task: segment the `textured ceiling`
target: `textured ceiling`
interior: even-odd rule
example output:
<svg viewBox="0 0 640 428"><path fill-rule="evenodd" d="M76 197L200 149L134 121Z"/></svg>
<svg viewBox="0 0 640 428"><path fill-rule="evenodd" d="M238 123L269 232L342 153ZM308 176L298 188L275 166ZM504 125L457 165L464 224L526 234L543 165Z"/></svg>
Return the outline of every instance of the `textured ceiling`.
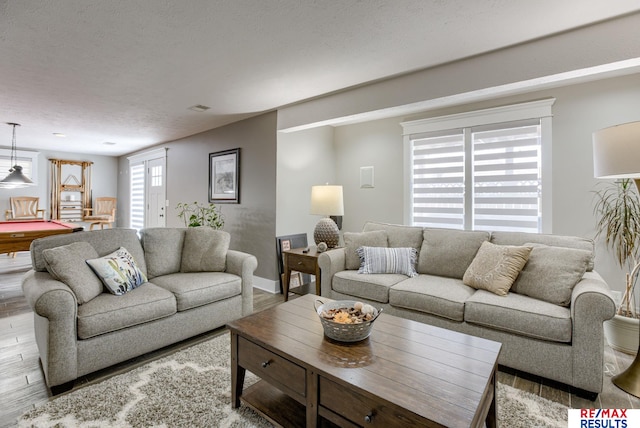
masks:
<svg viewBox="0 0 640 428"><path fill-rule="evenodd" d="M537 0L315 0L134 0L62 0L56 1L0 0L0 122L17 122L23 125L17 132L18 147L113 155L124 154L144 147L184 137L269 110L331 92L476 55L640 10L638 0ZM0 145L10 145L11 127L0 128ZM187 109L199 103L212 108L201 114ZM64 133L66 138L55 138L52 133Z"/></svg>

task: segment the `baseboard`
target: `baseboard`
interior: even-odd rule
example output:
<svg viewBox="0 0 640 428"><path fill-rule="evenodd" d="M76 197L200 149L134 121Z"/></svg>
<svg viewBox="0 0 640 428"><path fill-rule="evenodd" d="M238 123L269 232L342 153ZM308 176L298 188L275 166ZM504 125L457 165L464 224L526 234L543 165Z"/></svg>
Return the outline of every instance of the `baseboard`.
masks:
<svg viewBox="0 0 640 428"><path fill-rule="evenodd" d="M272 294L280 294L280 286L279 281L275 280L270 280L255 276L253 278L253 287L268 292Z"/></svg>

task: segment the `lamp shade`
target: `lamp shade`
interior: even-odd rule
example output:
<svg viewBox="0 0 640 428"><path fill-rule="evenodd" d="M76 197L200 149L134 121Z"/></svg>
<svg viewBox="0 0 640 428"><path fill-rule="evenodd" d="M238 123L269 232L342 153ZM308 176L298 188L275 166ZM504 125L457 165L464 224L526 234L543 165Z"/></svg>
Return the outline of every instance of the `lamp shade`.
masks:
<svg viewBox="0 0 640 428"><path fill-rule="evenodd" d="M319 185L317 186L312 186L311 199L311 205L310 214L328 216L339 216L344 215L343 192L342 186L336 185Z"/></svg>
<svg viewBox="0 0 640 428"><path fill-rule="evenodd" d="M594 178L635 178L640 177L640 121L618 125L602 129L593 133Z"/></svg>

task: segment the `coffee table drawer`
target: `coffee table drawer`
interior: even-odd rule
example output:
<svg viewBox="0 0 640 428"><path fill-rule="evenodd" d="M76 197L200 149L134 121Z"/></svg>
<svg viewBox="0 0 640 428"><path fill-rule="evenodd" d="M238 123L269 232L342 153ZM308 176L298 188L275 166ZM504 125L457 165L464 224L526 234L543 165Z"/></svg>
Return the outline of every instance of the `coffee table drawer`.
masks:
<svg viewBox="0 0 640 428"><path fill-rule="evenodd" d="M238 361L239 365L252 372L259 377L270 383L285 392L291 391L304 397L306 394L306 372L304 368L299 366L260 346L251 342L243 337L239 337L238 342Z"/></svg>
<svg viewBox="0 0 640 428"><path fill-rule="evenodd" d="M319 383L319 405L333 412L338 414L360 426L373 427L395 427L422 426L426 421L418 416L396 406L386 404L368 397L348 387L343 386L320 376Z"/></svg>

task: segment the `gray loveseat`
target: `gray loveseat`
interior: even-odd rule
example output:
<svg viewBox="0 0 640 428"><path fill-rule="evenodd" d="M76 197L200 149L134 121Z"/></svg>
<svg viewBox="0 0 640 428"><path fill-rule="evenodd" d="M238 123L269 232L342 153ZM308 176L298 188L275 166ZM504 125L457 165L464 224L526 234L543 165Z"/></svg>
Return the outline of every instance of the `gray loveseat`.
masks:
<svg viewBox="0 0 640 428"><path fill-rule="evenodd" d="M35 336L47 385L51 387L63 385L60 389L66 389L77 378L84 375L222 326L253 311L252 278L257 265L255 256L228 249L228 233L219 231L211 231L224 238L222 244L203 228L154 228L142 230L139 238L135 229L116 229L80 232L35 240L31 245L32 269L23 277L22 288L35 316ZM133 257L138 268L149 281L121 295L114 295L107 290L83 259L110 254L121 247L125 248ZM213 261L216 271L206 271ZM218 262L206 259L214 253ZM77 254L78 247L83 253Z"/></svg>
<svg viewBox="0 0 640 428"><path fill-rule="evenodd" d="M360 234L345 233L345 247L328 251L320 256L321 278L321 294L332 299L360 300L382 308L387 313L503 343L499 361L501 365L557 381L578 388L577 392L592 398L603 390L603 321L614 317L615 307L608 287L599 274L593 271L593 241L576 237L510 232L485 232L424 228L368 222ZM485 241L498 245L521 246L526 244L532 247L529 259L506 295L498 295L484 289L475 289L463 283L463 277ZM412 247L417 250L416 277L394 273L358 274L360 260L355 249L360 246ZM381 232L386 239L379 240Z"/></svg>

